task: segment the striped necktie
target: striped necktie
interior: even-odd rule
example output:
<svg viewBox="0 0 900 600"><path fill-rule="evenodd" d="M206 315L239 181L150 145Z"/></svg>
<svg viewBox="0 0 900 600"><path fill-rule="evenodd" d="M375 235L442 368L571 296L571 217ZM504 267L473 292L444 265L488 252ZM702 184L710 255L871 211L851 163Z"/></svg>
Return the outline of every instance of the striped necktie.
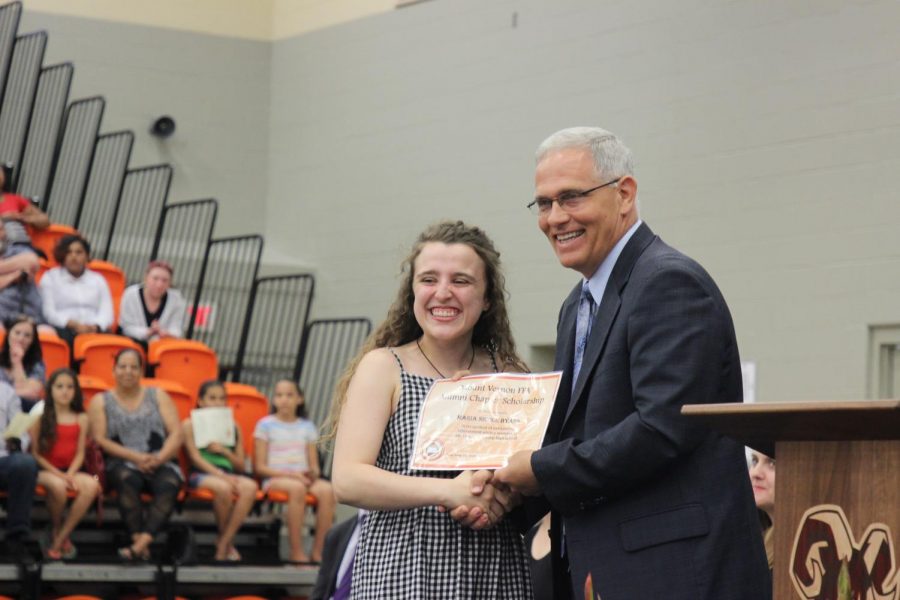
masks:
<svg viewBox="0 0 900 600"><path fill-rule="evenodd" d="M573 393L582 365L584 351L590 334L594 311L596 305L587 283L583 282L581 295L576 322L575 349L573 365L573 372L572 387Z"/></svg>

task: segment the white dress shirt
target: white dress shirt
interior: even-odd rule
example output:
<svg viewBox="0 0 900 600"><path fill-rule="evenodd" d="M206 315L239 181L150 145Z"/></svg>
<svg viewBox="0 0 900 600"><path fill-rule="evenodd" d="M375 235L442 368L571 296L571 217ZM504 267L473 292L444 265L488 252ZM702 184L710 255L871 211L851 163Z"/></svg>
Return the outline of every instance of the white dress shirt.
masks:
<svg viewBox="0 0 900 600"><path fill-rule="evenodd" d="M55 267L44 274L39 286L43 302L43 310L46 321L55 327L64 327L71 319L84 324L99 326L103 330L108 330L113 323L114 315L111 293L104 277L98 273L86 268L80 277L74 277L63 267Z"/></svg>

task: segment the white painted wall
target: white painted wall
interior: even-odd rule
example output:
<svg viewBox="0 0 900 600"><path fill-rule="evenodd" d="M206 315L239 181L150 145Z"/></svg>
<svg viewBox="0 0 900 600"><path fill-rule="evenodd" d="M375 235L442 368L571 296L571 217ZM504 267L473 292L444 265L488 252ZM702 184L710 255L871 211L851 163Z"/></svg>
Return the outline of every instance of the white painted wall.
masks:
<svg viewBox="0 0 900 600"><path fill-rule="evenodd" d="M636 153L643 217L666 240L701 261L718 281L733 310L743 358L757 362L759 400L864 397L868 324L900 321L900 201L900 40L896 34L900 5L890 0L867 2L738 1L734 2L495 1L459 0L424 4L275 43L273 52L268 243L283 261L294 257L318 266L317 315L366 315L380 320L395 291L397 266L416 233L436 218L459 217L485 227L501 248L506 262L516 337L522 348L552 343L558 305L578 276L559 267L524 205L532 193L532 151L542 138L559 127L595 123L619 133Z"/></svg>

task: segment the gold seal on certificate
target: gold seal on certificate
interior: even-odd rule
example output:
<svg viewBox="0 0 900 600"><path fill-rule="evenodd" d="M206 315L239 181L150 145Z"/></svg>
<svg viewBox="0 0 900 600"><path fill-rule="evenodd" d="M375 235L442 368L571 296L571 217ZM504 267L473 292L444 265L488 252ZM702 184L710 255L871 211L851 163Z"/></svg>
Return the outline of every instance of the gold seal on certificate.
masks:
<svg viewBox="0 0 900 600"><path fill-rule="evenodd" d="M458 380L439 380L434 382L423 403L419 418L410 467L416 470L449 470L496 469L505 466L510 455L521 450L537 450L540 446L548 425L562 372L532 374L498 373L464 377Z"/></svg>

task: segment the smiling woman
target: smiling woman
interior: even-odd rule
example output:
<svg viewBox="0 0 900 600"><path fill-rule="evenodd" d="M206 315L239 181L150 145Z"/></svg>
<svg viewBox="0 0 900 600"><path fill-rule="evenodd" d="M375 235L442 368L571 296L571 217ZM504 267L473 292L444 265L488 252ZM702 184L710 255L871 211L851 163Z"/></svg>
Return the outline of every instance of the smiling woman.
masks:
<svg viewBox="0 0 900 600"><path fill-rule="evenodd" d="M426 472L410 470L410 454L421 404L435 376L526 370L511 338L505 302L505 286L497 251L482 230L457 221L435 224L420 235L404 265L404 280L386 319L370 337L337 386L332 419L337 434L332 484L339 501L370 510L360 537L352 580L353 597L371 598L532 598L525 551L521 535L502 517L510 505L510 495L488 484L479 497L471 494L473 472ZM470 506L481 522L495 527L478 531L461 527L440 507L451 509Z"/></svg>

